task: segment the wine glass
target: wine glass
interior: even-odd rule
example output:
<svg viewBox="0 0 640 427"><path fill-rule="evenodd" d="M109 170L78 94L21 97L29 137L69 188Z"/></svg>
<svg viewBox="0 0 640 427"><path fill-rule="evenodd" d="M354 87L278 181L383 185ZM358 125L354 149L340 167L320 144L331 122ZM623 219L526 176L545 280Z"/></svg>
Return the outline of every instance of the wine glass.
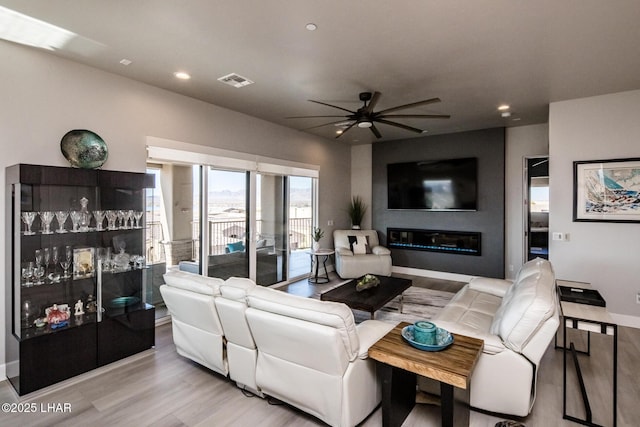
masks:
<svg viewBox="0 0 640 427"><path fill-rule="evenodd" d="M36 249L35 252L35 258L36 266L40 266L42 263L43 258L43 254L41 249Z"/></svg>
<svg viewBox="0 0 640 427"><path fill-rule="evenodd" d="M45 270L44 266L40 265L35 268L34 272L35 278L38 280L34 283L37 285L41 285L44 284L43 278L45 274Z"/></svg>
<svg viewBox="0 0 640 427"><path fill-rule="evenodd" d="M29 287L33 286L33 283L31 279L33 278L34 274L34 263L32 262L28 262L27 266L22 268L22 278L24 279L23 286L25 287Z"/></svg>
<svg viewBox="0 0 640 427"><path fill-rule="evenodd" d="M22 306L23 313L22 314L22 318L24 322L24 327L28 327L30 326L32 321L31 319L34 313L34 309L33 305L30 300L24 300Z"/></svg>
<svg viewBox="0 0 640 427"><path fill-rule="evenodd" d="M108 210L107 212L106 210L106 215L108 222L108 229L111 230L116 230L117 228L116 224L117 216L117 212L113 210Z"/></svg>
<svg viewBox="0 0 640 427"><path fill-rule="evenodd" d="M60 264L64 271L64 273L63 278L68 279L70 276L68 272L69 268L71 265L73 253L72 252L72 247L70 246L66 246L65 251L65 256L66 256L65 260L60 261Z"/></svg>
<svg viewBox="0 0 640 427"><path fill-rule="evenodd" d="M49 247L43 249L43 257L44 263L45 275L46 275L49 265L51 257L51 251Z"/></svg>
<svg viewBox="0 0 640 427"><path fill-rule="evenodd" d="M71 210L70 215L72 222L72 229L71 231L75 233L79 232L79 226L81 218L81 212L79 211L72 211Z"/></svg>
<svg viewBox="0 0 640 427"><path fill-rule="evenodd" d="M42 211L39 213L43 226L42 234L50 234L54 233L50 230L50 225L54 217L54 213L50 211Z"/></svg>
<svg viewBox="0 0 640 427"><path fill-rule="evenodd" d="M120 224L119 228L122 229L126 228L124 224L125 212L124 210L117 210L116 213L118 220Z"/></svg>
<svg viewBox="0 0 640 427"><path fill-rule="evenodd" d="M69 215L70 214L66 211L55 211L55 216L59 225L59 229L58 227L57 233L67 233L67 231L64 227L64 225Z"/></svg>
<svg viewBox="0 0 640 427"><path fill-rule="evenodd" d="M26 235L33 235L36 233L31 230L31 227L35 218L37 213L35 212L22 212L21 216L23 221L26 225L28 229L23 233Z"/></svg>
<svg viewBox="0 0 640 427"><path fill-rule="evenodd" d="M126 210L128 211L124 211L125 223L125 228L134 228L133 219L133 210Z"/></svg>
<svg viewBox="0 0 640 427"><path fill-rule="evenodd" d="M143 215L143 212L141 211L136 211L134 212L134 216L136 223L135 228L141 228L140 221Z"/></svg>
<svg viewBox="0 0 640 427"><path fill-rule="evenodd" d="M103 229L103 223L106 213L106 212L101 210L97 210L92 212L96 221L96 230L98 231L102 231Z"/></svg>

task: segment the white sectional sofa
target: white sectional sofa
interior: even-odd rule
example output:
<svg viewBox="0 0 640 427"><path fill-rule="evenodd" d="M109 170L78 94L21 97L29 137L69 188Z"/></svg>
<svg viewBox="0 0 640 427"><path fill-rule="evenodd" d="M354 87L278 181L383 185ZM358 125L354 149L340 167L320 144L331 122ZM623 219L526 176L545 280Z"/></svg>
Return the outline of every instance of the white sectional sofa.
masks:
<svg viewBox="0 0 640 427"><path fill-rule="evenodd" d="M160 287L172 317L174 340L178 353L232 379L241 388L250 390L261 396L270 395L288 403L333 426L354 426L361 422L377 407L381 400L381 384L376 372L376 362L368 358L368 348L395 326L375 320L368 320L356 325L352 311L344 304L309 299L258 286L248 279L230 278L224 281L179 271L164 274L166 284Z"/></svg>
<svg viewBox="0 0 640 427"><path fill-rule="evenodd" d="M554 273L551 265L548 261L538 258L527 263L520 269L514 281L477 277L471 280L433 320L435 324L452 332L484 339L484 348L472 376L470 402L472 407L494 412L519 416L529 415L535 399L537 370L542 357L552 341L559 325L559 316ZM426 380L420 378L419 383L422 388L432 389Z"/></svg>

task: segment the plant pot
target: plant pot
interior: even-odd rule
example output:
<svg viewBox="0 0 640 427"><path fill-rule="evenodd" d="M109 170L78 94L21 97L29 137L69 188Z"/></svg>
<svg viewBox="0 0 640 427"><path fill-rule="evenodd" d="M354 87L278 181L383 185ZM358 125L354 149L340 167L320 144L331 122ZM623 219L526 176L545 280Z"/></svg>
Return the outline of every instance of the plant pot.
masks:
<svg viewBox="0 0 640 427"><path fill-rule="evenodd" d="M355 230L359 230L361 229L360 225L352 225L352 229Z"/></svg>
<svg viewBox="0 0 640 427"><path fill-rule="evenodd" d="M312 248L314 252L316 252L320 249L320 245L319 242L314 241L313 244Z"/></svg>

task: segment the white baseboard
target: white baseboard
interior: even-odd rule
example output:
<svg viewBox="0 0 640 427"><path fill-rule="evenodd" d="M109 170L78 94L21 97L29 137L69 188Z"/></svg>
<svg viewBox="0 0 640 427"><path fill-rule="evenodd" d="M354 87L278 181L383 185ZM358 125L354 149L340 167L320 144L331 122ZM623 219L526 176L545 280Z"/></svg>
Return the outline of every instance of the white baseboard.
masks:
<svg viewBox="0 0 640 427"><path fill-rule="evenodd" d="M400 274L404 274L439 279L456 281L468 283L474 276L445 272L412 268L406 267L396 266L392 266L392 272Z"/></svg>
<svg viewBox="0 0 640 427"><path fill-rule="evenodd" d="M640 329L640 317L636 316L627 315L614 313L610 313L611 316L616 324L623 326L629 327L636 328Z"/></svg>

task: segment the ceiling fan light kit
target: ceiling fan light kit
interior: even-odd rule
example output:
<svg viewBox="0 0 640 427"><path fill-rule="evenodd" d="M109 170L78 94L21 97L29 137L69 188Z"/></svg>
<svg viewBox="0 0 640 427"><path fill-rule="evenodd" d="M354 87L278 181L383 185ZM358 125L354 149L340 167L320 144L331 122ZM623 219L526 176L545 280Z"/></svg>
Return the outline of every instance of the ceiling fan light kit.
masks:
<svg viewBox="0 0 640 427"><path fill-rule="evenodd" d="M286 118L340 118L340 120L310 127L302 130L307 130L329 125L340 126L346 126L344 130L334 138L339 138L353 127L364 128L369 128L376 138L382 138L381 134L375 125L377 123L388 125L410 131L416 133L425 133L426 131L387 119L412 118L425 118L430 119L437 118L448 119L451 115L435 114L388 114L397 111L412 108L433 103L440 102L440 98L433 98L412 103L398 106L375 112L373 111L382 93L377 92L363 92L359 94L359 98L364 104L362 107L355 111L319 101L309 100L311 102L341 110L350 114L338 115L306 116L294 116Z"/></svg>

